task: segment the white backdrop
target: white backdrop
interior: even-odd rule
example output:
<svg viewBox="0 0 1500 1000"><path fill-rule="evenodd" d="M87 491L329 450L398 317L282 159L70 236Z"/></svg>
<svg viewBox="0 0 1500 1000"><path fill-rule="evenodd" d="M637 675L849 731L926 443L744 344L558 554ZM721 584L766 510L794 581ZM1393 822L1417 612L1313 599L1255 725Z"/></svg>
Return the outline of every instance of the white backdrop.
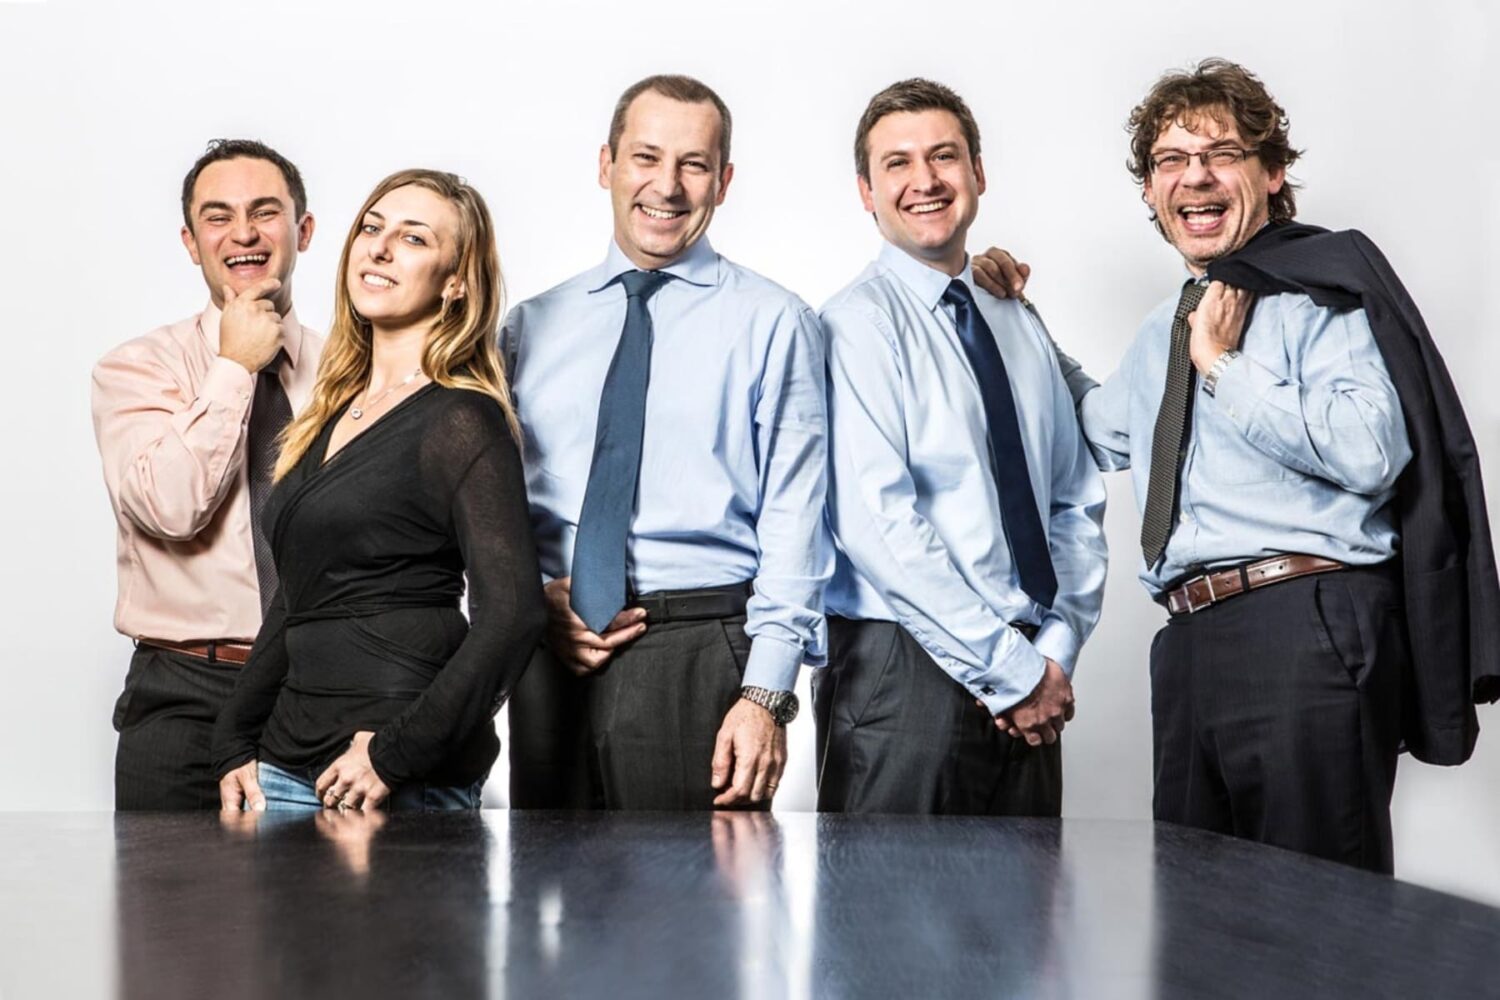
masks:
<svg viewBox="0 0 1500 1000"><path fill-rule="evenodd" d="M129 641L113 633L114 533L89 422L89 367L112 345L200 309L207 293L178 241L180 178L210 137L257 137L300 164L320 227L296 271L298 313L309 326L326 325L337 253L354 211L377 179L402 166L433 166L465 174L490 200L513 301L533 294L598 261L610 233L608 198L595 184L596 154L617 92L651 71L700 75L734 111L736 180L711 232L716 248L820 304L876 252L878 238L856 199L851 155L852 127L870 94L902 76L928 75L966 96L981 124L989 183L973 239L1013 248L1038 268L1030 291L1059 340L1097 375L1107 374L1145 313L1180 277L1174 254L1155 236L1125 168L1124 117L1160 71L1216 54L1257 70L1291 114L1305 221L1363 228L1385 249L1423 309L1456 377L1488 467L1500 477L1495 371L1500 153L1493 122L1498 21L1482 0L1438 0L1389 16L1366 4L1270 0L1245 8L1213 8L1197 2L923 5L889 1L628 6L603 2L475 5L388 2L208 4L0 2L0 271L7 359L0 390L5 466L4 682L0 692L0 809L109 809L114 738L108 719L129 658ZM1115 555L1102 622L1078 667L1079 720L1067 732L1065 816L1148 817L1151 757L1145 655L1162 616L1133 578L1137 518L1127 479L1113 475L1107 526ZM1491 733L1465 768L1443 770L1403 761L1396 797L1397 872L1401 877L1500 903L1500 738ZM793 755L778 809L812 808L811 720L792 726ZM503 763L493 776L487 802L503 804Z"/></svg>

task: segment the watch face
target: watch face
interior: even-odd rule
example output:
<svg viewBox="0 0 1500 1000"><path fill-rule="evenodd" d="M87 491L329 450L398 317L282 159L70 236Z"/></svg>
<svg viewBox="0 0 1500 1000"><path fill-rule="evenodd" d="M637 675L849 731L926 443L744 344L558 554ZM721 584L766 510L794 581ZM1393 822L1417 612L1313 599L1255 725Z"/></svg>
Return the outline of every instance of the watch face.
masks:
<svg viewBox="0 0 1500 1000"><path fill-rule="evenodd" d="M773 710L773 717L779 725L785 726L795 719L799 710L799 702L797 696L787 692L783 698L778 699L778 703Z"/></svg>

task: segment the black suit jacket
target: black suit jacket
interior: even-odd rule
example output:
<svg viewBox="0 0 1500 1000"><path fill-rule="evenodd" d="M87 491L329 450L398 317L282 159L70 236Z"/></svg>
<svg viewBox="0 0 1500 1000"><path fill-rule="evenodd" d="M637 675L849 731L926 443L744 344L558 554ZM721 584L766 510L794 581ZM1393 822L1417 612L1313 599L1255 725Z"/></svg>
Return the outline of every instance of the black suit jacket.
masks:
<svg viewBox="0 0 1500 1000"><path fill-rule="evenodd" d="M1414 457L1398 479L1395 507L1401 539L1407 625L1412 647L1411 670L1403 689L1403 743L1415 758L1434 764L1459 764L1470 757L1479 732L1475 702L1493 702L1500 694L1500 590L1475 443L1452 380L1414 302L1379 249L1359 231L1333 232L1309 225L1288 223L1268 226L1239 251L1209 265L1208 278L1261 294L1302 292L1322 306L1340 309L1363 307L1403 408Z"/></svg>

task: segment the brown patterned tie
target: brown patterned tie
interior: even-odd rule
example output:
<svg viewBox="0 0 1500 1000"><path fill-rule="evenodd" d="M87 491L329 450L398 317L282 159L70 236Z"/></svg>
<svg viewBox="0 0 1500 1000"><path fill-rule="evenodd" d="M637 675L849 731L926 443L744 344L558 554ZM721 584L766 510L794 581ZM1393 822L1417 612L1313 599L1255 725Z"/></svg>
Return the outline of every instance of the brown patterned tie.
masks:
<svg viewBox="0 0 1500 1000"><path fill-rule="evenodd" d="M289 422L292 415L289 401L278 374L288 355L282 351L258 373L247 436L247 459L254 552L263 616L268 609L278 584L269 538L263 521L266 504L273 487L273 474L278 454L278 436Z"/></svg>
<svg viewBox="0 0 1500 1000"><path fill-rule="evenodd" d="M1148 489L1140 536L1142 549L1147 567L1154 567L1163 553L1174 526L1177 509L1180 474L1195 374L1190 355L1190 329L1187 316L1194 311L1203 297L1205 286L1190 280L1184 287L1173 320L1166 379L1154 431Z"/></svg>

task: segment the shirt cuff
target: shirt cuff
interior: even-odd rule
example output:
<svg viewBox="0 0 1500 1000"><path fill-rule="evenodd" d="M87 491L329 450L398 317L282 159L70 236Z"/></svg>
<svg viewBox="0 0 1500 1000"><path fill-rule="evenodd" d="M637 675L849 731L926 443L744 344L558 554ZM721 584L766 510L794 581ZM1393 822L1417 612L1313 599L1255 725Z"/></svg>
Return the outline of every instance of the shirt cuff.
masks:
<svg viewBox="0 0 1500 1000"><path fill-rule="evenodd" d="M1001 664L994 665L983 675L968 684L969 689L985 706L992 716L1008 710L1030 695L1045 674L1046 665L1044 655L1017 633L1017 642L1012 645L1012 651Z"/></svg>
<svg viewBox="0 0 1500 1000"><path fill-rule="evenodd" d="M773 691L793 691L803 656L802 647L768 636L763 635L752 638L750 653L743 677L743 685L763 688Z"/></svg>
<svg viewBox="0 0 1500 1000"><path fill-rule="evenodd" d="M248 417L255 386L255 376L237 362L219 356L211 362L199 392L199 397L241 411L242 416Z"/></svg>
<svg viewBox="0 0 1500 1000"><path fill-rule="evenodd" d="M1058 663L1070 680L1072 676L1081 647L1081 643L1071 628L1059 616L1047 616L1041 625L1032 645L1041 655Z"/></svg>
<svg viewBox="0 0 1500 1000"><path fill-rule="evenodd" d="M1248 436L1253 418L1261 402L1281 380L1279 376L1248 356L1241 354L1224 368L1216 384L1214 398L1219 408L1240 431Z"/></svg>

